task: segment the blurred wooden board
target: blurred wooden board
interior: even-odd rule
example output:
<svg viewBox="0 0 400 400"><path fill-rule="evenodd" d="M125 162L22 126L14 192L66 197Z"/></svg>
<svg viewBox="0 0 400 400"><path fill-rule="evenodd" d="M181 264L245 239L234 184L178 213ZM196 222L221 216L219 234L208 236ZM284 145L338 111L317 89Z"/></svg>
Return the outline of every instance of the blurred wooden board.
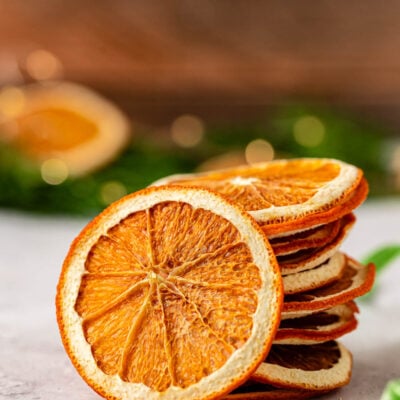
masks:
<svg viewBox="0 0 400 400"><path fill-rule="evenodd" d="M395 115L400 107L400 51L400 3L392 0L386 2L328 1L277 2L219 1L134 1L122 0L89 2L44 0L40 2L17 0L12 2L0 1L0 84L14 77L5 71L13 58L22 68L27 55L33 50L42 48L53 52L63 63L65 78L85 83L107 94L133 114L145 116L153 111L153 118L163 120L186 105L189 111L221 115L218 111L239 116L257 114L264 105L278 104L284 99L295 96L321 100L353 107L367 114L373 109L377 115L395 125L400 125L400 119Z"/></svg>

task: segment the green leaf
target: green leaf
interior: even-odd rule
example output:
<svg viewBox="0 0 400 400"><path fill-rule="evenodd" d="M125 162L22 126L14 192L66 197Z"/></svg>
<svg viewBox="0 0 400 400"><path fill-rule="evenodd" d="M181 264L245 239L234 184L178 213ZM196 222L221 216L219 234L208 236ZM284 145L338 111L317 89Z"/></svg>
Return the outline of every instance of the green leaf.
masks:
<svg viewBox="0 0 400 400"><path fill-rule="evenodd" d="M365 257L362 261L364 264L373 263L375 264L378 272L382 270L393 261L396 257L400 256L400 244L394 244L390 245L387 245L377 249Z"/></svg>
<svg viewBox="0 0 400 400"><path fill-rule="evenodd" d="M400 254L400 244L392 244L390 245L386 245L375 250L366 256L362 261L363 264L373 263L376 267L377 273L379 273L386 267L392 263ZM374 294L378 284L377 281L374 286L370 292L360 298L363 300L370 300Z"/></svg>
<svg viewBox="0 0 400 400"><path fill-rule="evenodd" d="M400 400L400 379L396 379L394 380L390 380L387 384L382 395L381 400Z"/></svg>

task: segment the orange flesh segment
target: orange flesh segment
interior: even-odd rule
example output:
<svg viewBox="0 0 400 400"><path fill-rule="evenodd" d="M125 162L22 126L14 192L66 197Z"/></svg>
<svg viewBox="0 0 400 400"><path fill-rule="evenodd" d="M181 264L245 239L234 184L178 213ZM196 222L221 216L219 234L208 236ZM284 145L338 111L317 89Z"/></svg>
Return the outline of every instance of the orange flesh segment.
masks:
<svg viewBox="0 0 400 400"><path fill-rule="evenodd" d="M321 186L337 177L341 169L337 164L315 162L315 166L311 169L309 161L305 172L301 161L293 161L284 167L272 164L265 170L249 167L244 170L236 171L237 170L211 173L204 177L199 176L194 179L184 179L175 181L172 183L185 185L206 187L220 193L244 207L248 211L254 211L268 208L272 206L283 206L300 204L310 199L318 190Z"/></svg>
<svg viewBox="0 0 400 400"><path fill-rule="evenodd" d="M261 286L259 270L253 263L249 249L241 240L238 230L227 220L208 211L178 202L163 202L147 210L133 213L109 230L92 248L86 261L86 270L75 306L77 313L82 317L85 336L92 349L92 353L99 368L107 374L118 374L123 381L143 383L155 390L163 392L172 385L185 388L222 367L235 350L241 347L250 336L253 324L252 316L257 308L257 291Z"/></svg>
<svg viewBox="0 0 400 400"><path fill-rule="evenodd" d="M48 108L24 115L17 119L17 133L15 138L15 142L17 146L35 156L45 155L54 152L69 150L93 139L98 133L98 127L95 122L91 121L80 114L65 109L57 108Z"/></svg>

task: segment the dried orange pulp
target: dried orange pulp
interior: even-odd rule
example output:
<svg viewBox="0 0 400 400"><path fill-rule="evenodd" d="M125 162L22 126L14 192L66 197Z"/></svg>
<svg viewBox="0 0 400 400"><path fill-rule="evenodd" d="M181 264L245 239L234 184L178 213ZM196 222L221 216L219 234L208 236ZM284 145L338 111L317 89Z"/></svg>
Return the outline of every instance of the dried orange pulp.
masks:
<svg viewBox="0 0 400 400"><path fill-rule="evenodd" d="M147 189L126 197L110 206L83 230L74 242L64 263L57 290L56 307L61 336L66 350L77 370L90 386L107 399L211 399L224 395L248 378L268 352L279 324L283 293L280 271L272 250L256 222L243 211L220 196L205 189L178 187L157 187Z"/></svg>
<svg viewBox="0 0 400 400"><path fill-rule="evenodd" d="M6 141L31 158L40 162L53 158L58 159L65 163L70 175L80 175L92 170L113 158L127 142L129 135L129 125L126 118L114 105L94 92L85 87L75 84L63 82L53 82L45 84L37 84L15 89L19 95L19 102L15 106L10 115L3 115L3 121L1 125L2 136L0 140ZM3 112L0 106L0 117Z"/></svg>
<svg viewBox="0 0 400 400"><path fill-rule="evenodd" d="M207 187L216 191L244 207L262 226L267 235L304 228L308 228L313 224L320 224L330 222L344 215L342 209L336 209L334 217L328 220L324 219L315 219L315 215L320 215L343 204L352 197L356 188L360 185L363 179L362 171L354 166L332 159L304 159L281 160L198 174L177 175L164 178L153 184L172 184ZM352 208L360 204L366 196L366 192L362 191L357 198L353 199ZM352 211L346 209L345 213Z"/></svg>

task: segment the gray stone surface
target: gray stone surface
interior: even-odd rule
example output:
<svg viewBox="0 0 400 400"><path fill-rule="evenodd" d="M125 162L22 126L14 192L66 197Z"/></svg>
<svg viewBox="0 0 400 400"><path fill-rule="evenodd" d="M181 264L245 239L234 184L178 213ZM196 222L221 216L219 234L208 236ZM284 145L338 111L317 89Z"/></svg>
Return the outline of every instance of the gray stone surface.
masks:
<svg viewBox="0 0 400 400"><path fill-rule="evenodd" d="M0 399L27 400L56 400L75 399L94 400L99 398L81 379L71 365L63 350L56 325L54 299L56 285L61 264L71 241L88 221L81 219L47 217L1 211L0 216ZM353 380L348 387L322 397L323 400L353 399L374 400L379 398L387 380L400 376L400 261L396 261L379 278L379 289L372 303L361 303L360 323L358 330L343 338L344 342L354 354ZM343 249L356 258L364 255L380 244L400 242L400 201L385 202L370 202L359 209L357 223L346 242Z"/></svg>

